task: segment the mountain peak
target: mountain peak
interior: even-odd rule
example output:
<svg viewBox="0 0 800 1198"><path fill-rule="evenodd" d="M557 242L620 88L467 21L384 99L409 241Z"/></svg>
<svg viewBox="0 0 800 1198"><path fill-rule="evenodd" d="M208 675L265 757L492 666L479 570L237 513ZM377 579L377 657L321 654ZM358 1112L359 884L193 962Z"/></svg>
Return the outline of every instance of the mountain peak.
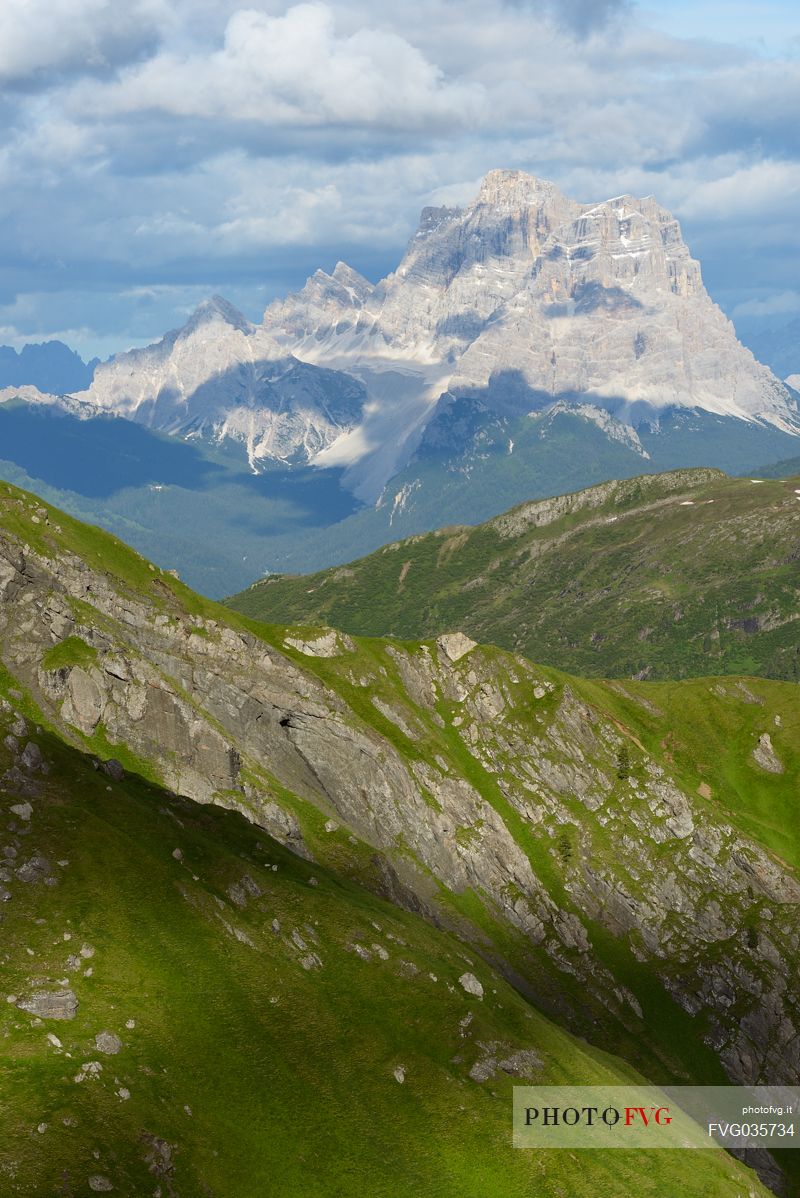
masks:
<svg viewBox="0 0 800 1198"><path fill-rule="evenodd" d="M358 290L367 292L372 290L372 284L363 276L353 268L343 261L339 260L336 264L332 273L331 277L346 287L354 287Z"/></svg>
<svg viewBox="0 0 800 1198"><path fill-rule="evenodd" d="M537 177L521 170L511 169L495 169L488 172L483 178L474 205L490 205L497 208L518 208L541 204L543 200L564 200L564 196L555 184Z"/></svg>
<svg viewBox="0 0 800 1198"><path fill-rule="evenodd" d="M232 304L222 296L216 294L201 302L194 311L181 332L186 336L206 324L223 322L246 334L250 334L255 326Z"/></svg>

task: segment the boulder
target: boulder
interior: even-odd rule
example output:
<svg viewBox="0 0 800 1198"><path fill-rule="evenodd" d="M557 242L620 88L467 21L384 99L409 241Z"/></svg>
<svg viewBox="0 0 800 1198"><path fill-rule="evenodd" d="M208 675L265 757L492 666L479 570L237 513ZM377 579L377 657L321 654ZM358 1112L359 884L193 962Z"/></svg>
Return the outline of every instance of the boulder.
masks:
<svg viewBox="0 0 800 1198"><path fill-rule="evenodd" d="M459 983L466 992L482 1000L484 992L483 987L479 980L471 972L466 972L459 977Z"/></svg>
<svg viewBox="0 0 800 1198"><path fill-rule="evenodd" d="M772 744L770 734L766 732L759 737L758 742L751 755L756 764L762 769L770 773L779 774L784 772L784 767L777 755Z"/></svg>
<svg viewBox="0 0 800 1198"><path fill-rule="evenodd" d="M95 1038L95 1042L97 1050L107 1055L115 1055L122 1049L122 1042L116 1034L110 1032L104 1031L97 1034Z"/></svg>
<svg viewBox="0 0 800 1198"><path fill-rule="evenodd" d="M455 663L476 647L476 643L460 631L441 635L436 642L439 649L451 662Z"/></svg>
<svg viewBox="0 0 800 1198"><path fill-rule="evenodd" d="M25 998L17 998L16 1007L40 1018L63 1020L71 1020L76 1016L78 1001L73 991L69 989L58 991L37 991Z"/></svg>

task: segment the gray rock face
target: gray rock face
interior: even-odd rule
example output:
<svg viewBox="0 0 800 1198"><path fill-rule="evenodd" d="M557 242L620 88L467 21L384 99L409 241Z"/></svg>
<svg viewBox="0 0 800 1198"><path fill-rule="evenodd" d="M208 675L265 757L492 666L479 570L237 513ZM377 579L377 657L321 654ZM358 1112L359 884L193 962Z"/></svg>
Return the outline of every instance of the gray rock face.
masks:
<svg viewBox="0 0 800 1198"><path fill-rule="evenodd" d="M437 643L442 652L446 655L451 662L456 662L476 647L476 643L463 633L458 632L441 635L438 639Z"/></svg>
<svg viewBox="0 0 800 1198"><path fill-rule="evenodd" d="M493 1079L499 1071L514 1077L532 1081L539 1075L543 1063L536 1051L522 1049L505 1056L502 1055L505 1046L493 1043L480 1045L484 1053L471 1067L469 1075L472 1080L481 1083Z"/></svg>
<svg viewBox="0 0 800 1198"><path fill-rule="evenodd" d="M101 767L104 773L118 783L124 778L125 772L121 763L117 759L111 758L104 762Z"/></svg>
<svg viewBox="0 0 800 1198"><path fill-rule="evenodd" d="M27 997L18 999L16 1005L22 1010L43 1019L70 1020L74 1018L77 1012L78 1000L72 990L67 989L58 991L36 991Z"/></svg>
<svg viewBox="0 0 800 1198"><path fill-rule="evenodd" d="M353 647L352 641L344 634L331 630L323 633L315 638L307 639L289 636L285 638L284 644L297 650L307 656L316 657L335 657L345 652L352 651Z"/></svg>
<svg viewBox="0 0 800 1198"><path fill-rule="evenodd" d="M20 760L24 768L32 772L40 770L43 762L42 753L38 746L33 742L29 742L25 747L21 755Z"/></svg>
<svg viewBox="0 0 800 1198"><path fill-rule="evenodd" d="M98 368L90 389L78 396L84 411L113 412L158 430L195 435L199 433L214 441L228 437L245 444L251 464L266 458L302 465L359 421L364 397L363 387L356 379L302 362L279 347L267 331L251 324L226 301L217 296L200 306L185 327L169 334L155 345L121 354Z"/></svg>
<svg viewBox="0 0 800 1198"><path fill-rule="evenodd" d="M102 687L102 679L96 669L88 672L76 665L70 670L68 682L68 694L62 707L62 714L67 721L74 724L87 734L92 733L103 715L104 707L104 697Z"/></svg>
<svg viewBox="0 0 800 1198"><path fill-rule="evenodd" d="M472 973L466 972L460 976L459 983L466 992L480 999L483 998L484 991L481 983Z"/></svg>
<svg viewBox="0 0 800 1198"><path fill-rule="evenodd" d="M50 862L41 855L35 855L21 864L15 873L22 881L33 884L45 881L52 875L52 868Z"/></svg>
<svg viewBox="0 0 800 1198"><path fill-rule="evenodd" d="M760 768L770 773L780 774L784 772L784 768L773 747L770 734L765 732L760 736L757 744L752 754L753 759Z"/></svg>

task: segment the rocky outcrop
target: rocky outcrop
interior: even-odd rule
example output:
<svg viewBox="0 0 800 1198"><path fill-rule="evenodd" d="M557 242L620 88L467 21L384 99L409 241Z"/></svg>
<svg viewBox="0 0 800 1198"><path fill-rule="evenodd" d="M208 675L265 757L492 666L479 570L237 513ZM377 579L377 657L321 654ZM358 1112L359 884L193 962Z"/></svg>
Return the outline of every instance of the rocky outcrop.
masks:
<svg viewBox="0 0 800 1198"><path fill-rule="evenodd" d="M96 1035L95 1040L95 1044L98 1051L108 1055L115 1055L119 1053L123 1047L120 1039L115 1033L104 1031Z"/></svg>
<svg viewBox="0 0 800 1198"><path fill-rule="evenodd" d="M306 656L317 657L335 657L344 652L352 651L353 647L352 641L345 635L332 630L328 630L315 637L304 638L293 636L287 636L284 642L286 646L297 650Z"/></svg>
<svg viewBox="0 0 800 1198"><path fill-rule="evenodd" d="M523 535L528 529L545 527L571 514L599 509L613 502L622 505L629 501L638 486L641 490L641 480L613 480L593 487L552 498L522 504L488 522L488 526L498 532L501 537L511 539ZM695 488L701 488L724 478L722 472L710 469L696 469L691 471L680 470L661 473L658 477L658 489L651 498L648 507L655 508L671 502L675 494Z"/></svg>
<svg viewBox="0 0 800 1198"><path fill-rule="evenodd" d="M767 772L779 774L785 771L782 763L775 752L769 733L765 732L759 737L758 742L752 753L753 760L759 767Z"/></svg>
<svg viewBox="0 0 800 1198"><path fill-rule="evenodd" d="M451 662L456 662L476 647L476 643L464 634L460 632L444 634L438 638L437 643L439 648Z"/></svg>

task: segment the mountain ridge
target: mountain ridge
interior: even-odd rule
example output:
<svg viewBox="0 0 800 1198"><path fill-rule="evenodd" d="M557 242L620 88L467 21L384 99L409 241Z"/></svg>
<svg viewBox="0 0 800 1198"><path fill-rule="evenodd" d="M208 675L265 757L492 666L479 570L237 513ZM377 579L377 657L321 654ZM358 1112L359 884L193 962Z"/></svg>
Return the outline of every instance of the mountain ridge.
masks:
<svg viewBox="0 0 800 1198"><path fill-rule="evenodd" d="M271 622L289 618L326 622L358 635L432 636L457 626L477 640L493 642L554 666L589 675L675 678L714 671L749 672L793 679L800 677L800 635L796 621L796 560L800 550L800 481L733 480L719 471L698 469L640 476L518 506L477 526L457 525L391 543L367 557L314 574L268 577L227 601L234 609ZM725 556L736 545L735 569Z"/></svg>
<svg viewBox="0 0 800 1198"><path fill-rule="evenodd" d="M59 340L50 340L45 342L27 343L19 350L9 346L0 346L0 390L9 387L32 386L44 393L62 394L87 388L91 383L95 369L100 363L97 357L85 363L78 353Z"/></svg>
<svg viewBox="0 0 800 1198"><path fill-rule="evenodd" d="M260 457L283 463L305 463L357 420L365 399L358 380L296 359L222 297L217 296L200 304L183 327L170 332L156 344L119 355L98 367L91 388L75 396L87 411L122 416L156 430L191 437L199 435L215 443L229 438L244 445L252 467Z"/></svg>
<svg viewBox="0 0 800 1198"><path fill-rule="evenodd" d="M496 171L488 174L473 202L462 208L427 208L398 269L374 285L342 262L312 275L299 293L273 302L257 325L221 298L211 299L161 341L98 366L92 388L68 399L29 396L32 417L48 403L78 418L120 416L158 436L187 441L198 457L195 486L165 471L114 491L102 507L94 501L92 473L74 480L55 459L68 455L76 437L73 425L5 415L2 422L14 433L3 473L78 514L97 519L214 595L229 593L270 572L321 568L354 559L389 541L449 523L478 523L519 502L649 471L708 466L743 474L755 463L794 459L800 430L796 395L755 361L708 295L675 219L653 199L622 196L597 204L578 204L549 183L521 172ZM107 446L131 479L129 446L142 441L129 427L105 425L84 441ZM169 456L156 444L153 452L165 466ZM197 515L200 491L209 524Z"/></svg>
<svg viewBox="0 0 800 1198"><path fill-rule="evenodd" d="M0 880L4 901L4 974L11 999L0 1007L5 1103L0 1139L6 1194L94 1192L202 1194L209 1198L259 1198L279 1179L284 1194L306 1193L309 1175L307 1109L324 1089L326 1101L315 1117L315 1191L323 1198L339 1194L343 1175L376 1194L395 1194L399 1183L431 1198L456 1175L465 1198L523 1198L531 1189L552 1198L568 1183L575 1198L606 1192L640 1194L639 1155L590 1153L577 1160L559 1151L520 1153L510 1146L507 1127L514 1083L637 1084L643 1080L625 1063L576 1040L532 1008L500 974L458 940L319 864L299 858L233 812L198 805L75 750L42 724L43 715L3 671L0 675L0 762L5 788L0 804L7 845L18 854ZM750 1170L719 1150L708 1152L688 1180L676 1154L654 1165L654 1183L690 1198L729 1198L732 1188L753 1198L770 1193ZM392 1123L391 1145L373 1131L382 1118Z"/></svg>

